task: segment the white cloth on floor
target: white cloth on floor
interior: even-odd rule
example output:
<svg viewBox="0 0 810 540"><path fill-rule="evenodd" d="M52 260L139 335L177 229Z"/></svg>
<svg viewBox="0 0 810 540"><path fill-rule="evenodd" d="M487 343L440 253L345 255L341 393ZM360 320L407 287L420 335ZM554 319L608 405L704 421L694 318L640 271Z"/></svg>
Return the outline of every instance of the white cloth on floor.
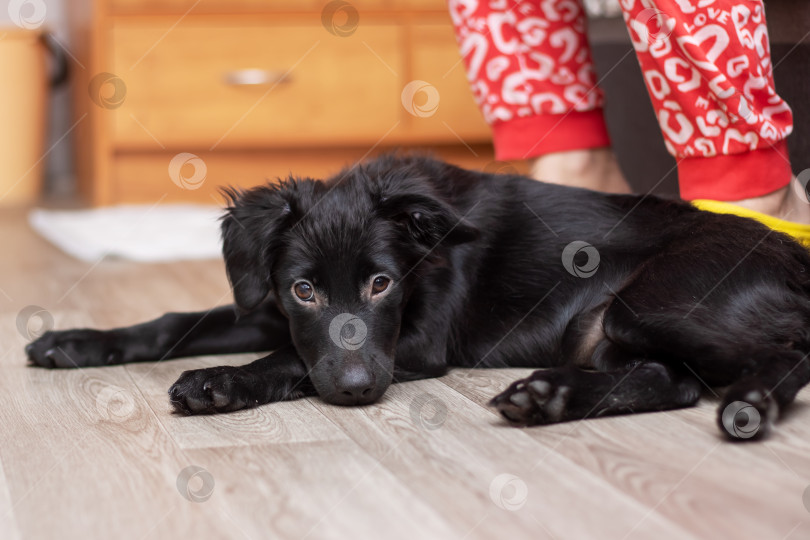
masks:
<svg viewBox="0 0 810 540"><path fill-rule="evenodd" d="M218 218L223 214L223 209L215 206L173 204L151 206L125 205L85 210L57 210L35 209L29 213L29 222L33 229L65 252L83 261L95 262L104 257L113 257L142 262L166 262L179 260L221 258L221 244Z"/></svg>

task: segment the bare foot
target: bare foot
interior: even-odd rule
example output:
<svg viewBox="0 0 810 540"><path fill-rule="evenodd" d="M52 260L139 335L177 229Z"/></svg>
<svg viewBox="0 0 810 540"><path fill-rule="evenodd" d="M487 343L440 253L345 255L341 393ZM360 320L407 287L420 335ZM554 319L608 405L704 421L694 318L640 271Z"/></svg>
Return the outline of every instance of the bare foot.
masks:
<svg viewBox="0 0 810 540"><path fill-rule="evenodd" d="M610 148L598 148L551 153L535 158L530 164L530 174L533 178L547 182L585 188L593 190L614 193L631 193L632 191L622 174L615 156Z"/></svg>
<svg viewBox="0 0 810 540"><path fill-rule="evenodd" d="M810 201L805 192L805 187L793 176L790 185L776 191L760 197L728 202L784 220L805 224L810 224Z"/></svg>

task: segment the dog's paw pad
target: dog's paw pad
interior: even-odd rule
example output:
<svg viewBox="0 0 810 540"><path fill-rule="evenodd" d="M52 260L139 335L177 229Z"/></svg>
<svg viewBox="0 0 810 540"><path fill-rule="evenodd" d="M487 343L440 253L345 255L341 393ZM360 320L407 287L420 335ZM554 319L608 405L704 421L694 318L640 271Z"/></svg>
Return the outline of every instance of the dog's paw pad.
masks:
<svg viewBox="0 0 810 540"><path fill-rule="evenodd" d="M506 390L494 398L490 404L494 407L509 421L518 424L524 425L547 424L561 421L564 417L566 407L571 391L570 387L551 380L549 375L543 372L539 372L526 379L515 382Z"/></svg>
<svg viewBox="0 0 810 540"><path fill-rule="evenodd" d="M509 397L509 401L513 404L519 407L530 407L532 398L530 397L529 393L524 391L520 391L520 392L513 394Z"/></svg>
<svg viewBox="0 0 810 540"><path fill-rule="evenodd" d="M210 407L208 400L192 396L186 396L186 402L189 409L193 412L201 412Z"/></svg>
<svg viewBox="0 0 810 540"><path fill-rule="evenodd" d="M541 397L545 397L550 395L552 388L551 383L547 382L549 381L540 380L528 382L528 386L536 396Z"/></svg>
<svg viewBox="0 0 810 540"><path fill-rule="evenodd" d="M213 404L215 408L223 410L232 405L238 408L244 407L244 402L237 397L239 396L232 396L225 393L223 389L217 388L211 388L209 391Z"/></svg>

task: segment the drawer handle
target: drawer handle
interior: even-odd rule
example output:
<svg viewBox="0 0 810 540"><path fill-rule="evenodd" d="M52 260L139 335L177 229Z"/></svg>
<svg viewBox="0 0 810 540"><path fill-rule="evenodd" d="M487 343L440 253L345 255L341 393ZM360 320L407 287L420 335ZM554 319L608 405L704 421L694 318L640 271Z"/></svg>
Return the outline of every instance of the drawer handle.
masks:
<svg viewBox="0 0 810 540"><path fill-rule="evenodd" d="M257 86L291 82L287 73L281 71L257 69L243 69L241 70L235 70L227 72L224 77L226 84L233 86Z"/></svg>

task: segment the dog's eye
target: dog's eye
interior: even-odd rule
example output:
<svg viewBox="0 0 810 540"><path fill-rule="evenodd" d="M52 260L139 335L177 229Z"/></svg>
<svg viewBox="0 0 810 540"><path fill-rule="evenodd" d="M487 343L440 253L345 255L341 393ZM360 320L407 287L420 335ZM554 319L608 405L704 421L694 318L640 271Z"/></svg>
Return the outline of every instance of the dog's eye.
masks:
<svg viewBox="0 0 810 540"><path fill-rule="evenodd" d="M391 280L384 276L377 276L372 283L372 294L378 294L383 292L387 289L389 285Z"/></svg>
<svg viewBox="0 0 810 540"><path fill-rule="evenodd" d="M314 297L314 292L313 288L311 284L305 281L301 281L296 283L293 288L294 293L300 300L307 301L312 301Z"/></svg>

